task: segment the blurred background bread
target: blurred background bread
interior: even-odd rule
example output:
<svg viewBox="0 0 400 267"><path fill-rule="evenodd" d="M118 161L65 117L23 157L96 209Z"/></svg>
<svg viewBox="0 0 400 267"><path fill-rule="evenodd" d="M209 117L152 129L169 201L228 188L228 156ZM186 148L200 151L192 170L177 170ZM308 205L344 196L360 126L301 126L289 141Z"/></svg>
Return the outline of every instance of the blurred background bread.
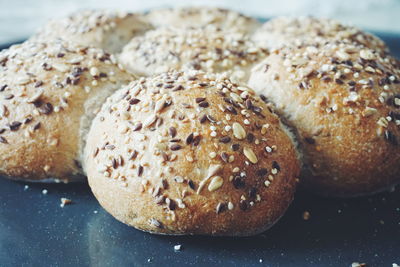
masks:
<svg viewBox="0 0 400 267"><path fill-rule="evenodd" d="M324 44L326 40L353 43L361 44L367 47L384 53L388 52L388 49L384 42L377 37L373 35L354 27L342 24L336 20L323 18L309 17L277 17L266 22L254 33L253 38L254 42L264 48L273 49L279 48L285 45L300 45L304 43L317 42Z"/></svg>
<svg viewBox="0 0 400 267"><path fill-rule="evenodd" d="M251 68L256 63L267 54L266 50L258 48L250 39L247 35L240 32L232 31L224 31L212 25L203 28L190 28L186 29L170 27L161 27L147 32L142 36L135 37L124 47L122 52L119 57L119 61L126 69L134 74L148 76L148 75L157 74L173 69L188 69L201 70L213 73L220 73L227 72L231 78L239 80L246 81Z"/></svg>
<svg viewBox="0 0 400 267"><path fill-rule="evenodd" d="M122 89L109 98L92 124L85 152L85 166L92 191L104 208L120 221L145 231L162 234L240 235L252 235L266 230L280 218L292 200L299 171L299 164L293 144L276 115L271 112L262 100L247 87L233 83L223 76L192 71L188 72L170 72L139 80Z"/></svg>
<svg viewBox="0 0 400 267"><path fill-rule="evenodd" d="M16 45L0 53L0 147L2 152L0 156L0 173L13 179L32 180L46 180L54 178L65 181L77 179L76 175L82 174L80 155L91 121L107 96L127 82L131 80L132 76L119 69L115 62L115 58L102 50L80 46L68 42L54 41L47 42L26 42L20 45Z"/></svg>
<svg viewBox="0 0 400 267"><path fill-rule="evenodd" d="M228 9L208 7L181 7L179 8L164 8L151 10L145 17L155 27L172 27L185 29L194 28L203 28L211 25L224 31L234 31L248 34L254 31L261 26L260 22L254 18L249 17L237 12Z"/></svg>
<svg viewBox="0 0 400 267"><path fill-rule="evenodd" d="M253 18L273 18L279 16L310 16L332 18L346 24L350 23L361 29L376 32L396 34L400 33L400 26L396 18L400 12L400 2L396 0L365 0L361 1L335 0L324 1L316 0L282 0L278 1L270 0L193 0L189 2L185 0L149 0L145 1L133 0L99 0L93 1L71 0L29 0L17 1L3 1L3 6L0 10L0 43L7 43L24 39L30 36L46 23L49 19L60 18L76 12L81 9L103 9L110 10L117 9L135 12L151 11L156 9L179 8L185 9L189 6L199 8L222 8L236 11Z"/></svg>
<svg viewBox="0 0 400 267"><path fill-rule="evenodd" d="M142 34L147 30L151 29L151 25L144 20L142 14L107 10L82 10L61 18L56 18L50 21L41 28L31 39L37 41L42 42L47 40L60 39L67 41L76 43L85 46L91 46L103 49L111 53L116 53L121 51L122 47L134 37Z"/></svg>

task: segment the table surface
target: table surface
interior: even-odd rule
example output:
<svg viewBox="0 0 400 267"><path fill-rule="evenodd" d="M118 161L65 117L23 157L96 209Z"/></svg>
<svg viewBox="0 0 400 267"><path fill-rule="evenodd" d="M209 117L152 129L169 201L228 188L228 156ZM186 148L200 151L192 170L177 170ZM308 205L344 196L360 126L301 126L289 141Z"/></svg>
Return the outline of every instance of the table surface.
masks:
<svg viewBox="0 0 400 267"><path fill-rule="evenodd" d="M370 266L392 266L392 262L400 264L400 190L371 197L344 200L322 198L301 192L297 192L295 200L283 218L270 230L254 237L232 238L189 236L174 237L153 235L136 230L117 221L102 209L85 183L66 184L29 184L0 179L0 266L148 266L155 265L180 266L184 265L205 266L349 266L354 262L366 263ZM400 58L400 36L381 35L396 55ZM63 196L72 200L73 204L60 208L60 200ZM309 220L303 220L302 215L307 210L311 216ZM174 251L174 245L182 245L181 251ZM43 194L43 190L47 190L47 194Z"/></svg>

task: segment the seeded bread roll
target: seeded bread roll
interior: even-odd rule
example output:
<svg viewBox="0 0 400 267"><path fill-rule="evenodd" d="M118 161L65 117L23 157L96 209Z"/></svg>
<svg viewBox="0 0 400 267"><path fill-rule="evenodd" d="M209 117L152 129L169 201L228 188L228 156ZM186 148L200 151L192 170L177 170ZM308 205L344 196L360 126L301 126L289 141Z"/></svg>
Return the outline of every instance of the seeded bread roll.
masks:
<svg viewBox="0 0 400 267"><path fill-rule="evenodd" d="M319 194L344 197L368 194L381 191L400 182L400 128L400 77L398 61L389 56L381 57L380 53L360 45L333 42L322 45L305 45L298 47L286 47L274 52L261 63L253 69L249 84L256 92L265 96L297 131L303 154L304 167L302 181L306 187Z"/></svg>
<svg viewBox="0 0 400 267"><path fill-rule="evenodd" d="M249 33L254 32L257 28L261 26L261 23L254 19L234 11L220 8L206 7L179 7L177 8L170 8L156 9L151 11L146 15L146 19L155 27L176 27L185 29L192 28L200 28L212 25L225 31L231 31L231 30L243 33Z"/></svg>
<svg viewBox="0 0 400 267"><path fill-rule="evenodd" d="M64 42L53 42L45 43L27 42L21 45L16 45L0 53L0 173L13 179L30 180L47 180L54 178L66 181L78 179L75 175L81 174L80 163L80 152L83 147L84 140L92 119L106 97L125 82L131 80L132 76L119 69L114 63L114 58L102 50L92 48L80 47Z"/></svg>
<svg viewBox="0 0 400 267"><path fill-rule="evenodd" d="M123 46L129 42L134 36L141 35L152 26L144 20L142 15L133 13L122 12L103 10L83 10L64 18L51 20L30 39L41 42L45 40L60 39L73 42L85 46L91 46L103 49L111 53L116 53L121 51Z"/></svg>
<svg viewBox="0 0 400 267"><path fill-rule="evenodd" d="M362 31L354 27L341 24L337 21L330 19L307 17L299 17L295 18L289 17L278 17L263 24L254 34L253 38L256 43L265 48L272 49L276 49L289 44L300 45L303 43L315 42L323 44L325 40L345 42L360 44L372 49L377 50L383 53L387 53L388 49L384 42L376 36Z"/></svg>
<svg viewBox="0 0 400 267"><path fill-rule="evenodd" d="M148 32L143 36L133 38L129 44L125 46L119 58L122 65L129 71L136 74L148 76L154 74L158 74L173 69L193 69L219 73L228 72L233 79L242 80L246 80L250 71L252 65L265 57L266 51L258 48L246 37L242 34L237 32L225 32L211 26L203 29L199 29L159 28Z"/></svg>
<svg viewBox="0 0 400 267"><path fill-rule="evenodd" d="M281 217L293 198L299 166L293 144L283 129L277 116L271 113L266 106L249 88L239 86L222 77L208 76L198 72L189 73L171 72L148 78L142 78L119 91L107 100L92 124L85 152L85 166L92 191L103 207L120 221L144 231L161 234L252 235L266 230Z"/></svg>

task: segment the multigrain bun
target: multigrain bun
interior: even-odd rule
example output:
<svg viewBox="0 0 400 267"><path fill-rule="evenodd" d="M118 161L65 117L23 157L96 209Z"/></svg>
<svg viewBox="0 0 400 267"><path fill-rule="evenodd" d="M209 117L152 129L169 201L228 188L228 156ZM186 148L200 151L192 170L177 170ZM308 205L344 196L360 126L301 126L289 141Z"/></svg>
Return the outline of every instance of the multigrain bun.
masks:
<svg viewBox="0 0 400 267"><path fill-rule="evenodd" d="M187 29L171 28L166 27L148 31L145 35L133 38L129 44L125 46L119 58L121 64L129 71L136 74L148 76L154 74L158 74L173 69L194 69L217 73L228 72L231 78L242 80L246 80L252 66L266 55L266 51L262 49L257 48L249 38L238 32L226 32L212 26L200 29L196 28Z"/></svg>
<svg viewBox="0 0 400 267"><path fill-rule="evenodd" d="M388 48L382 40L375 36L360 30L360 29L342 24L337 21L330 19L307 17L298 17L294 18L290 17L278 17L263 24L253 35L253 40L259 45L265 48L272 49L276 49L286 45L300 45L304 43L314 42L323 44L327 40L354 43L363 45L367 47L384 53L388 52Z"/></svg>
<svg viewBox="0 0 400 267"><path fill-rule="evenodd" d="M353 196L378 192L396 184L400 181L400 83L399 62L389 56L382 57L379 53L364 46L342 42L328 42L324 44L306 45L295 47L286 47L275 51L260 64L253 69L249 84L256 92L265 96L297 131L303 155L304 167L302 178L303 184L315 193L332 196Z"/></svg>
<svg viewBox="0 0 400 267"><path fill-rule="evenodd" d="M171 72L148 78L142 78L119 91L107 100L93 122L85 151L85 166L92 191L103 207L120 221L145 231L162 234L247 235L256 234L267 229L281 217L292 200L299 168L297 157L291 140L283 129L277 116L270 111L260 98L254 96L251 89L234 84L225 78L197 72L187 73Z"/></svg>
<svg viewBox="0 0 400 267"><path fill-rule="evenodd" d="M133 77L120 69L114 64L115 59L103 50L78 46L68 43L58 41L45 43L29 42L14 46L0 53L0 173L13 179L34 180L43 180L54 178L66 181L74 179L74 175L80 174L80 152L85 142L85 137L92 119L100 108L102 103L112 92Z"/></svg>
<svg viewBox="0 0 400 267"><path fill-rule="evenodd" d="M59 19L55 19L49 22L30 39L40 42L55 39L61 39L79 44L85 46L91 46L103 49L111 53L115 53L120 52L123 46L127 43L135 36L143 34L147 30L151 29L151 25L143 19L143 15L132 13L103 10L83 10L70 15L70 16Z"/></svg>
<svg viewBox="0 0 400 267"><path fill-rule="evenodd" d="M145 16L148 21L157 28L160 27L176 27L184 29L193 28L200 28L212 25L225 31L234 31L244 33L250 33L255 31L255 30L262 25L257 20L234 11L220 8L204 7L180 7L176 8L170 8L156 9L151 11Z"/></svg>

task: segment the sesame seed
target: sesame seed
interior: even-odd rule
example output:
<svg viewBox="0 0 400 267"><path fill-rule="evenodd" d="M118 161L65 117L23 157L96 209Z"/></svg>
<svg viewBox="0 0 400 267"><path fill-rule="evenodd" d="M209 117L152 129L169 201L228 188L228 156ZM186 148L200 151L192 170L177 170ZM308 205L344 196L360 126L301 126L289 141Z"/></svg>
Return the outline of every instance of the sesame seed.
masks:
<svg viewBox="0 0 400 267"><path fill-rule="evenodd" d="M360 57L363 59L367 60L371 60L375 59L375 56L372 51L368 49L369 50L365 49L362 49L360 52Z"/></svg>
<svg viewBox="0 0 400 267"><path fill-rule="evenodd" d="M105 149L110 150L114 150L115 148L115 146L110 144L107 144L105 147Z"/></svg>

